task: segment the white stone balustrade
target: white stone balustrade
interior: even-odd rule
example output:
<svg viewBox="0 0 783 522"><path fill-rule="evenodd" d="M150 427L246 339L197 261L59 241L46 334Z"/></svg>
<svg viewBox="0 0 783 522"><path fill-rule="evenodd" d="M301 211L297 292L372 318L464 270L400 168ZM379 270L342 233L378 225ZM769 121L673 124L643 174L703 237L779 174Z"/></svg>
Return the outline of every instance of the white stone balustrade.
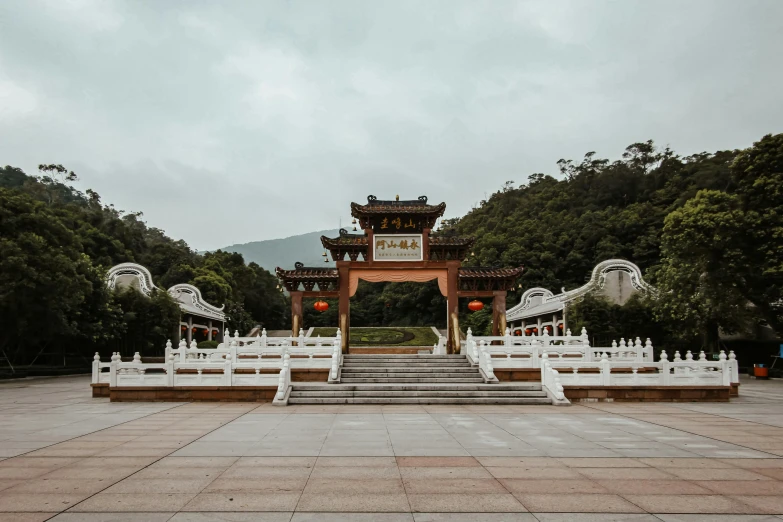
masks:
<svg viewBox="0 0 783 522"><path fill-rule="evenodd" d="M601 360L602 354L614 361L654 362L652 342L648 339L644 344L638 336L635 341L626 341L622 338L619 343L614 340L611 347L591 347L585 328L578 337L571 334L570 329L564 336L550 336L546 330L542 335L532 336L512 336L510 329L506 329L506 336L474 336L469 328L465 341L461 341L461 348L473 365L478 364L478 347L481 342L485 343L487 352L491 355L494 368L540 368L542 355L547 353L549 360L589 362Z"/></svg>
<svg viewBox="0 0 783 522"><path fill-rule="evenodd" d="M246 343L236 333L234 337L226 337L227 343L223 343L216 348L197 348L195 341L189 347L183 340L175 350L169 340L166 345L163 363L142 362L138 352L131 361L123 362L117 352L112 355L110 362L101 362L98 352L93 356L92 383L108 383L111 387L138 386L277 386L282 372L287 370L290 383L290 368L312 368L329 370L331 380L335 380L342 362L341 341L340 336L328 338L304 338L301 331L299 337L266 338L264 331L262 341L258 343L258 338L245 338L250 341Z"/></svg>
<svg viewBox="0 0 783 522"><path fill-rule="evenodd" d="M608 358L604 353L600 361L589 362L573 361L566 362L547 359L547 363L554 369L558 370L561 383L566 386L729 386L732 381L731 365L722 350L718 361L708 361L702 351L698 360L694 360L689 351L685 360L677 359L669 361L666 352L661 352L660 362L619 361Z"/></svg>

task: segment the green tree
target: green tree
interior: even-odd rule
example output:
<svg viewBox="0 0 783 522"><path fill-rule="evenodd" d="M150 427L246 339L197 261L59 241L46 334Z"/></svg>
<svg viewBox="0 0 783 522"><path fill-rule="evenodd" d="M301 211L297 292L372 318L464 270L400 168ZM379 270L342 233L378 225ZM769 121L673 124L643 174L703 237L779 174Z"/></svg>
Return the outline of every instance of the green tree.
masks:
<svg viewBox="0 0 783 522"><path fill-rule="evenodd" d="M3 319L4 328L0 329L0 346L14 362L22 360L24 351L39 346L51 346L65 336L78 334L80 308L92 290L91 284L92 276L90 259L83 254L79 239L74 232L62 224L46 206L26 195L6 189L0 189L0 315Z"/></svg>
<svg viewBox="0 0 783 522"><path fill-rule="evenodd" d="M702 190L681 208L670 213L665 220L662 239L664 259L655 274L655 281L659 289L658 316L676 324L685 335L702 337L702 346L711 351L718 350L719 329L732 334L747 326L749 319L748 301L742 288L743 283L740 274L745 272L747 242L744 238L749 225L759 219L755 212L743 212L737 195L711 190Z"/></svg>

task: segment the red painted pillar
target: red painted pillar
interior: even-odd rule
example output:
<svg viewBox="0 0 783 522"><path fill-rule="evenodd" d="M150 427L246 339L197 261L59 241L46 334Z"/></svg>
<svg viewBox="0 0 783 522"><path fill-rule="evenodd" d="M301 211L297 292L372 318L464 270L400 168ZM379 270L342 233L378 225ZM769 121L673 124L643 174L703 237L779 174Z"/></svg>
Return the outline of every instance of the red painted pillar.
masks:
<svg viewBox="0 0 783 522"><path fill-rule="evenodd" d="M348 353L349 347L350 313L349 275L350 271L348 262L339 261L337 264L339 279L339 293L338 316L338 328L340 329L342 338L342 353Z"/></svg>
<svg viewBox="0 0 783 522"><path fill-rule="evenodd" d="M458 291L459 287L458 278L459 261L447 261L447 311L448 315L447 328L447 353L451 354L455 353L459 353L460 347L459 325L458 314Z"/></svg>

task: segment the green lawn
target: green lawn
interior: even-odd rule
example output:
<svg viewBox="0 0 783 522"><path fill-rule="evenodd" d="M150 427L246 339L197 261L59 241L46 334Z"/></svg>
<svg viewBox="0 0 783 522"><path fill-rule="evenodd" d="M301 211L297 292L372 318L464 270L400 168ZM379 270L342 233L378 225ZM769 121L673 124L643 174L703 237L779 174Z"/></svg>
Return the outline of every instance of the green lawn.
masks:
<svg viewBox="0 0 783 522"><path fill-rule="evenodd" d="M438 342L438 338L431 328L427 327L380 327L376 328L350 328L350 345L355 346L431 346ZM331 327L317 327L310 336L334 337L338 328Z"/></svg>

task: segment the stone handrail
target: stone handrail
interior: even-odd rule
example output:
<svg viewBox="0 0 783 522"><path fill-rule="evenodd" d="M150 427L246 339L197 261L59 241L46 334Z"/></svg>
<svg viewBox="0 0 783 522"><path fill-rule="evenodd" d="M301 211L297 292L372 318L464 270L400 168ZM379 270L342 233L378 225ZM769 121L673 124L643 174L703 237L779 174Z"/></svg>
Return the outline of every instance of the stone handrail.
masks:
<svg viewBox="0 0 783 522"><path fill-rule="evenodd" d="M553 400L553 404L569 404L570 402L566 399L561 381L559 372L550 365L547 353L542 354L541 371L541 379L542 387Z"/></svg>
<svg viewBox="0 0 783 522"><path fill-rule="evenodd" d="M660 362L632 361L614 361L603 355L599 362L552 362L547 358L547 364L560 371L559 375L563 385L582 386L622 386L627 385L640 386L729 386L732 381L731 365L722 350L719 361L708 361L703 351L698 359L693 359L691 352L687 352L685 360L677 358L673 361L669 361L666 352L662 352Z"/></svg>

